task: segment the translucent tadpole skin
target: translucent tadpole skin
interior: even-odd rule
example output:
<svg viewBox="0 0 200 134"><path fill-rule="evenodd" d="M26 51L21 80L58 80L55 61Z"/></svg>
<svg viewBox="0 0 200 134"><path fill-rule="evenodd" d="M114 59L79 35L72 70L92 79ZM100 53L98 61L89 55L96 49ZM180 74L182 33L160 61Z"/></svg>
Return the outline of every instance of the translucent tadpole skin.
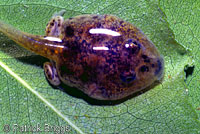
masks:
<svg viewBox="0 0 200 134"><path fill-rule="evenodd" d="M0 31L25 48L49 59L55 63L55 67L52 63L51 67L54 67L57 72L59 80L68 85L76 88L82 91L90 97L101 100L116 100L124 98L149 86L157 80L159 80L163 77L164 67L164 60L152 42L136 27L130 23L124 21L116 16L108 15L82 15L65 20L61 20L52 18L46 29L46 36L38 36L22 32L0 21Z"/></svg>

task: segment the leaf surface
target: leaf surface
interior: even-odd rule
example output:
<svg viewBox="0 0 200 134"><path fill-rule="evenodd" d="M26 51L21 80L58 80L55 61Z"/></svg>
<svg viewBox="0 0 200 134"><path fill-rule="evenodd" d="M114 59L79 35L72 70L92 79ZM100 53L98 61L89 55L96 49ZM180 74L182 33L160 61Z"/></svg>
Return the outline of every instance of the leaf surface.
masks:
<svg viewBox="0 0 200 134"><path fill-rule="evenodd" d="M199 29L198 25L199 21L199 2L193 3L178 0L174 1L162 0L158 1L154 0L147 1L135 0L111 0L107 1L101 0L95 0L75 1L71 0L51 1L46 0L38 1L28 1L13 0L9 1L0 1L0 19L14 26L18 29L35 34L43 35L46 24L54 12L64 9L68 12L63 16L67 18L82 14L113 14L123 19L132 23L141 29L152 41L157 47L165 59L165 74L162 83L142 94L134 97L117 105L95 105L75 95L58 90L50 86L45 78L42 67L44 62L48 60L30 52L19 46L1 33L0 35L0 132L3 132L6 124L10 125L10 131L14 131L15 123L19 126L30 125L35 126L39 124L42 131L47 131L54 132L44 128L48 126L67 126L70 133L145 133L195 133L199 132L199 97L200 78L198 74L199 70L200 57L199 50ZM186 65L191 66L195 66L193 74L186 79L184 69ZM17 127L17 131L19 134L22 130ZM68 91L74 89L67 87Z"/></svg>

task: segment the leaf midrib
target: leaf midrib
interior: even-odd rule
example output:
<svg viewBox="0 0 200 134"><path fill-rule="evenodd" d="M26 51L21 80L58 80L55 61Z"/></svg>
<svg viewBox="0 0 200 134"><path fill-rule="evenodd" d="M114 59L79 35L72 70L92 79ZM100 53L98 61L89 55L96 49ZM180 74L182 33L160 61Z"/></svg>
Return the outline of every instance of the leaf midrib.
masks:
<svg viewBox="0 0 200 134"><path fill-rule="evenodd" d="M60 117L64 120L73 128L79 133L82 134L84 134L83 131L70 120L69 119L68 117L64 115L52 104L47 100L38 92L34 89L24 80L20 77L14 72L4 63L1 60L0 62L0 66L9 74L15 79L22 85L37 97L44 103L53 111Z"/></svg>

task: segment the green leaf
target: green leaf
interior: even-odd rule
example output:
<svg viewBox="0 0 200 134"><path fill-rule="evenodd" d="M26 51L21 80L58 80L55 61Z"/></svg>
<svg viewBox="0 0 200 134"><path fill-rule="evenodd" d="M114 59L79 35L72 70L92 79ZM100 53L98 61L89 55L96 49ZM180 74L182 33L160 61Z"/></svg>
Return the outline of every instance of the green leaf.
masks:
<svg viewBox="0 0 200 134"><path fill-rule="evenodd" d="M44 62L48 60L32 53L22 48L0 33L0 133L6 131L6 124L10 125L10 133L19 132L24 132L25 126L35 126L39 125L42 131L50 131L51 134L54 131L68 131L71 133L104 133L102 134L114 133L196 133L200 132L199 124L200 106L199 100L200 80L198 73L200 69L199 61L200 57L199 48L199 31L198 23L200 22L199 12L200 2L189 2L186 0L160 0L159 2L155 0L148 0L144 1L136 0L111 0L107 1L101 0L92 0L78 1L68 0L52 1L48 0L32 1L26 1L14 0L10 1L0 1L0 19L23 31L29 32L35 34L44 34L45 27L54 12L64 9L68 11L64 17L67 18L82 14L113 14L140 27L145 34L152 40L164 57L165 61L165 73L163 81L159 84L146 92L116 105L95 105L84 99L75 95L58 90L50 86L45 78L42 67ZM194 72L186 80L184 69L187 66L194 66ZM47 130L48 125L56 129ZM67 87L68 91L74 89ZM25 131L31 132L31 128Z"/></svg>
<svg viewBox="0 0 200 134"><path fill-rule="evenodd" d="M187 89L187 101L191 107L191 109L195 112L196 116L194 119L199 123L200 119L200 74L199 76L200 68L200 26L199 28L200 22L200 3L199 1L175 0L177 1L169 0L171 1L165 0L161 0L160 2L160 6L167 16L167 20L169 23L170 28L173 30L175 37L176 41L179 43L188 50L192 52L190 56L190 58L193 60L187 64L189 68L190 75L188 77L185 82L185 89ZM200 132L200 128L199 127L198 132ZM190 115L190 113L187 114Z"/></svg>

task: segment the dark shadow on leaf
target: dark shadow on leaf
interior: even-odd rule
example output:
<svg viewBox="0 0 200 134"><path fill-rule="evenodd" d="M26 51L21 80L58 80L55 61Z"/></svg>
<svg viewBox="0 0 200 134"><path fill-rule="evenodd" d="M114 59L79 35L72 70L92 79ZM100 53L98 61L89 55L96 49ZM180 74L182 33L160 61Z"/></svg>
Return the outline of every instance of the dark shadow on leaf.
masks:
<svg viewBox="0 0 200 134"><path fill-rule="evenodd" d="M30 56L22 57L15 58L21 62L23 62L23 63L37 66L43 68L43 64L48 61L50 61L46 58L38 55L34 55Z"/></svg>

